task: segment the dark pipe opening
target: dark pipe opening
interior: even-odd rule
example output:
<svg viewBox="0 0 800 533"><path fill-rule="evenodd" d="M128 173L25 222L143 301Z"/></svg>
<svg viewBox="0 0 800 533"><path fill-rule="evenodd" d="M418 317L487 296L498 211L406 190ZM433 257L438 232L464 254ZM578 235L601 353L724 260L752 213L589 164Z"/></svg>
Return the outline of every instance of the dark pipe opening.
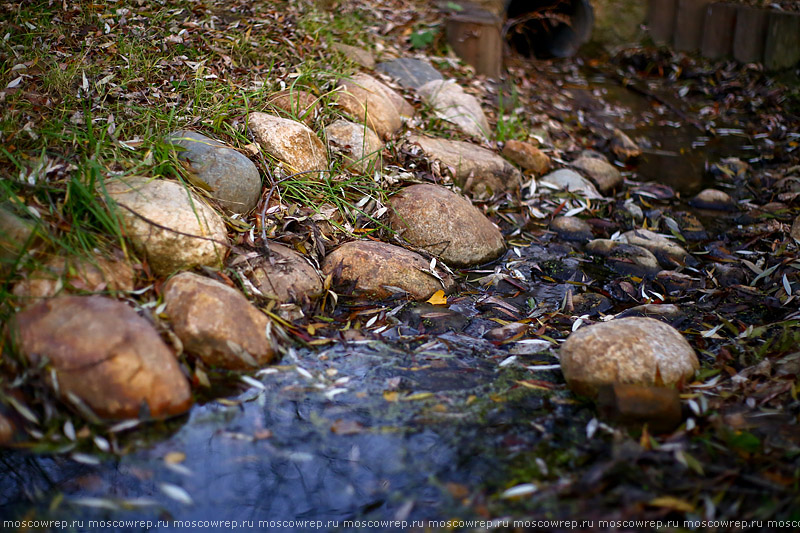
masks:
<svg viewBox="0 0 800 533"><path fill-rule="evenodd" d="M506 27L506 37L513 49L525 56L538 58L567 57L574 55L580 46L590 38L593 21L593 10L588 0L510 0L506 7L507 22Z"/></svg>

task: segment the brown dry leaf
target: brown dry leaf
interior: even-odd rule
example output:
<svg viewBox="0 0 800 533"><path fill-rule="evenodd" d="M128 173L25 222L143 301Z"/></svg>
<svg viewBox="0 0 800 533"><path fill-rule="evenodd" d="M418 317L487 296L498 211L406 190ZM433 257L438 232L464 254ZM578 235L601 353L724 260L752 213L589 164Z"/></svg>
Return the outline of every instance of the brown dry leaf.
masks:
<svg viewBox="0 0 800 533"><path fill-rule="evenodd" d="M186 454L182 452L174 451L166 454L164 458L164 462L168 464L178 464L182 462L186 459Z"/></svg>
<svg viewBox="0 0 800 533"><path fill-rule="evenodd" d="M331 428L331 432L341 435L349 435L361 433L364 429L364 426L357 421L349 420L338 419L332 424Z"/></svg>

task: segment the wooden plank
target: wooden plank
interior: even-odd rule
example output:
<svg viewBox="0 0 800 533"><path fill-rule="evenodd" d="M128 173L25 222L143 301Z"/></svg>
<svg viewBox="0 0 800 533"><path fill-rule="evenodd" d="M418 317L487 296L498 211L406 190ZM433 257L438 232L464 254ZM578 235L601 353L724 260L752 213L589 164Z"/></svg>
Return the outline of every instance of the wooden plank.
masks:
<svg viewBox="0 0 800 533"><path fill-rule="evenodd" d="M736 6L732 4L719 3L715 3L708 6L706 13L701 48L701 53L706 57L714 59L731 56L733 47L733 38L736 26L737 12Z"/></svg>
<svg viewBox="0 0 800 533"><path fill-rule="evenodd" d="M503 44L501 36L501 22L499 18L487 11L477 10L470 10L466 13L457 13L450 16L446 24L446 32L448 42L456 54L467 63L475 67L476 73L492 77L499 77L502 68L503 58Z"/></svg>
<svg viewBox="0 0 800 533"><path fill-rule="evenodd" d="M661 44L672 44L673 36L675 25L675 20L677 8L677 0L649 0L647 19L647 24L650 35L654 42Z"/></svg>
<svg viewBox="0 0 800 533"><path fill-rule="evenodd" d="M736 60L746 63L763 61L769 11L762 9L738 5L733 44L733 55Z"/></svg>
<svg viewBox="0 0 800 533"><path fill-rule="evenodd" d="M705 17L706 9L713 0L678 0L673 43L676 50L685 51L695 51L700 48Z"/></svg>
<svg viewBox="0 0 800 533"><path fill-rule="evenodd" d="M770 11L764 53L764 64L767 69L776 70L793 67L800 59L800 13L780 11Z"/></svg>

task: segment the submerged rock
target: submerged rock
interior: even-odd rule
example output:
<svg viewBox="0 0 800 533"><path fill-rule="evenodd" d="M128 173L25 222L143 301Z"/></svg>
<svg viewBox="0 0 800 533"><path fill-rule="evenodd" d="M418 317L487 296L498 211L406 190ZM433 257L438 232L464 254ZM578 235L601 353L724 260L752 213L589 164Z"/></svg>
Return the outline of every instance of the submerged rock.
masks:
<svg viewBox="0 0 800 533"><path fill-rule="evenodd" d="M126 261L108 259L97 256L91 259L54 257L47 261L40 269L30 272L27 277L14 286L13 293L20 298L31 299L50 298L58 294L61 290L94 292L107 291L133 291L134 285L135 271Z"/></svg>
<svg viewBox="0 0 800 533"><path fill-rule="evenodd" d="M589 199L596 199L603 198L591 182L576 172L568 169L561 169L550 173L539 179L540 183L552 185L557 188L577 193Z"/></svg>
<svg viewBox="0 0 800 533"><path fill-rule="evenodd" d="M708 234L702 223L692 214L685 212L673 212L671 218L677 223L679 233L688 241L700 241L708 239Z"/></svg>
<svg viewBox="0 0 800 533"><path fill-rule="evenodd" d="M452 277L445 273L439 274L441 281L430 272L429 262L420 255L398 246L380 242L368 241L353 241L342 245L328 255L323 265L323 274L333 276L333 283L338 286L352 286L355 294L377 299L387 298L397 293L405 293L415 300L426 300L438 290L449 291L455 285Z"/></svg>
<svg viewBox="0 0 800 533"><path fill-rule="evenodd" d="M618 314L616 318L637 317L646 317L658 319L674 325L685 318L685 315L679 307L673 304L644 304L626 310Z"/></svg>
<svg viewBox="0 0 800 533"><path fill-rule="evenodd" d="M269 154L286 164L290 173L304 172L315 170L328 170L328 164L325 146L312 130L300 122L282 118L264 113L255 112L248 115L248 124L257 143ZM319 174L310 173L311 177Z"/></svg>
<svg viewBox="0 0 800 533"><path fill-rule="evenodd" d="M680 395L678 390L662 387L645 387L618 383L613 385L599 387L597 402L598 410L602 417L613 422L634 427L638 429L647 424L648 430L654 433L669 433L679 426L682 421L682 415Z"/></svg>
<svg viewBox="0 0 800 533"><path fill-rule="evenodd" d="M619 159L624 162L637 157L641 156L641 150L637 144L630 139L625 133L620 130L615 128L611 142L611 150L617 157Z"/></svg>
<svg viewBox="0 0 800 533"><path fill-rule="evenodd" d="M411 135L407 138L409 143L419 146L427 159L439 161L453 170L455 182L474 197L481 198L508 191L512 192L519 189L522 179L521 173L503 158L489 150L468 142L448 140L419 135Z"/></svg>
<svg viewBox="0 0 800 533"><path fill-rule="evenodd" d="M10 330L20 349L31 365L39 365L46 359L54 374L45 373L53 390L66 402L75 405L74 397L99 417L113 419L148 417L162 418L187 412L192 403L189 385L173 354L150 323L125 304L100 296L68 296L42 301L17 314L12 320Z"/></svg>
<svg viewBox="0 0 800 533"><path fill-rule="evenodd" d="M179 154L180 158L188 160L191 166L191 170L201 182L200 186L207 185L210 195L224 207L236 213L247 213L256 205L261 193L262 182L255 164L243 154L225 144L195 132L181 130L171 133L166 140L183 149Z"/></svg>
<svg viewBox="0 0 800 533"><path fill-rule="evenodd" d="M607 311L611 308L613 304L609 298L601 294L587 292L575 295L572 299L572 309L571 313L576 316L587 315L594 316Z"/></svg>
<svg viewBox="0 0 800 533"><path fill-rule="evenodd" d="M270 95L267 101L267 105L281 110L290 115L292 119L303 121L310 128L318 114L320 106L319 99L312 94L298 89L287 89Z"/></svg>
<svg viewBox="0 0 800 533"><path fill-rule="evenodd" d="M571 334L559 350L560 363L568 386L577 394L595 398L599 387L618 383L645 386L674 387L694 375L699 366L694 350L677 330L661 321L649 318L622 318L581 328Z"/></svg>
<svg viewBox="0 0 800 533"><path fill-rule="evenodd" d="M732 211L737 210L737 207L730 195L722 191L714 189L705 189L699 193L689 201L690 205L697 208L713 210Z"/></svg>
<svg viewBox="0 0 800 533"><path fill-rule="evenodd" d="M592 228L586 221L576 217L571 217L559 216L554 218L550 224L550 229L556 232L561 239L569 241L586 242L590 241L593 237Z"/></svg>
<svg viewBox="0 0 800 533"><path fill-rule="evenodd" d="M336 151L340 152L347 166L352 168L361 173L368 174L381 168L380 161L383 144L375 133L363 125L340 119L329 125L325 130L329 145Z"/></svg>
<svg viewBox="0 0 800 533"><path fill-rule="evenodd" d="M571 163L572 166L586 173L596 186L601 193L606 194L619 187L623 182L623 178L620 172L614 167L607 162L601 159L588 157L581 157Z"/></svg>
<svg viewBox="0 0 800 533"><path fill-rule="evenodd" d="M549 156L548 156L535 146L529 143L515 140L509 140L505 144L502 155L526 170L539 175L543 174L549 170L551 166L551 161Z"/></svg>
<svg viewBox="0 0 800 533"><path fill-rule="evenodd" d="M339 82L340 92L337 104L354 119L365 124L371 129L382 139L386 140L393 136L402 126L401 111L388 93L393 91L375 79L363 73L359 73L348 79L344 79Z"/></svg>
<svg viewBox="0 0 800 533"><path fill-rule="evenodd" d="M402 86L406 88L417 89L432 81L439 81L443 80L442 75L430 65L422 60L410 58L400 58L394 60L378 64L376 68L380 71L395 79Z"/></svg>
<svg viewBox="0 0 800 533"><path fill-rule="evenodd" d="M318 272L303 256L292 249L278 243L269 242L270 258L262 258L247 276L264 296L282 302L294 301L303 303L323 293L322 281Z"/></svg>
<svg viewBox="0 0 800 533"><path fill-rule="evenodd" d="M653 277L662 269L655 256L648 250L639 246L614 241L606 239L596 239L586 244L586 249L590 254L605 257L607 265L618 273L643 277Z"/></svg>
<svg viewBox="0 0 800 533"><path fill-rule="evenodd" d="M237 290L214 280L186 272L173 277L165 286L164 295L166 310L175 332L182 343L185 351L200 358L208 366L239 370L253 369L271 363L275 356L271 340L266 337L269 320L266 315L257 309Z"/></svg>
<svg viewBox="0 0 800 533"><path fill-rule="evenodd" d="M685 274L673 271L664 270L657 274L655 280L664 286L668 294L673 295L685 291L701 288L704 286L703 281Z"/></svg>
<svg viewBox="0 0 800 533"><path fill-rule="evenodd" d="M431 81L418 89L419 94L431 105L438 117L453 124L461 131L475 138L486 139L491 136L490 126L478 100L473 96L467 93L453 80Z"/></svg>
<svg viewBox="0 0 800 533"><path fill-rule="evenodd" d="M690 265L697 264L697 261L682 247L664 236L645 229L638 229L623 233L620 237L620 241L645 248L654 254L661 265L665 268L673 268L677 266Z"/></svg>
<svg viewBox="0 0 800 533"><path fill-rule="evenodd" d="M125 225L126 233L137 250L145 255L151 268L159 275L167 275L179 269L187 269L199 266L219 267L228 250L227 246L228 240L225 226L220 216L197 196L177 182L139 177L131 177L106 182L105 187L111 198L118 204L117 213Z"/></svg>
<svg viewBox="0 0 800 533"><path fill-rule="evenodd" d="M499 229L480 211L466 199L441 186L429 184L409 186L390 198L390 226L400 237L413 245L440 257L448 265L462 267L482 264L500 257L505 249L505 242Z"/></svg>

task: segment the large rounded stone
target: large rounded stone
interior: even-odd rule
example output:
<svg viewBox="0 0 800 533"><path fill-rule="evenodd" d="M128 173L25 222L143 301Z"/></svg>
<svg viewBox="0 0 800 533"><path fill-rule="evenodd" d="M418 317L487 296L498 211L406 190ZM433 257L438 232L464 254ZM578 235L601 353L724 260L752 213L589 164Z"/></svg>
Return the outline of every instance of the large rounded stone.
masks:
<svg viewBox="0 0 800 533"><path fill-rule="evenodd" d="M605 239L596 239L586 244L586 249L590 254L604 257L608 266L618 273L643 277L653 277L662 269L654 255L648 250L642 247Z"/></svg>
<svg viewBox="0 0 800 533"><path fill-rule="evenodd" d="M253 112L248 117L249 127L257 143L270 155L287 165L287 170L292 173L329 169L325 146L312 130L300 122L258 112ZM319 176L311 171L310 176Z"/></svg>
<svg viewBox="0 0 800 533"><path fill-rule="evenodd" d="M575 217L558 216L553 219L550 224L550 229L556 232L560 238L567 241L588 242L593 238L592 228L586 221Z"/></svg>
<svg viewBox="0 0 800 533"><path fill-rule="evenodd" d="M599 387L618 383L635 385L672 387L691 377L700 366L693 349L677 330L659 320L648 318L623 318L578 329L570 335L559 351L560 363L565 378L569 386L575 393L590 397L596 396Z"/></svg>
<svg viewBox="0 0 800 533"><path fill-rule="evenodd" d="M502 153L502 155L514 162L525 170L540 175L548 171L551 166L551 162L550 157L545 154L535 146L529 143L515 140L510 140L505 143Z"/></svg>
<svg viewBox="0 0 800 533"><path fill-rule="evenodd" d="M192 402L190 387L173 354L150 323L124 303L98 296L66 296L40 302L17 314L11 321L10 330L21 352L33 367L45 362L55 373L44 372L54 390L69 403L72 394L100 417L111 419L136 418L143 414L158 418L179 414L188 410Z"/></svg>
<svg viewBox="0 0 800 533"><path fill-rule="evenodd" d="M604 160L592 157L580 157L570 164L576 168L582 171L593 181L597 188L601 193L605 194L620 186L623 182L623 178L620 172L613 166Z"/></svg>
<svg viewBox="0 0 800 533"><path fill-rule="evenodd" d="M472 196L478 198L488 197L494 194L508 191L512 192L519 189L522 179L522 175L514 166L492 151L468 142L454 141L419 135L410 135L407 142L420 147L425 157L432 161L437 160L453 170L455 182Z"/></svg>
<svg viewBox="0 0 800 533"><path fill-rule="evenodd" d="M556 188L574 192L588 199L596 199L603 198L591 182L576 172L569 169L560 169L543 176L539 181L544 184L548 184Z"/></svg>
<svg viewBox="0 0 800 533"><path fill-rule="evenodd" d="M346 164L358 172L368 174L381 168L380 161L383 144L375 133L363 125L340 119L325 128L325 132L330 146L335 150L341 153Z"/></svg>
<svg viewBox="0 0 800 533"><path fill-rule="evenodd" d="M419 94L430 104L438 117L452 123L461 131L473 137L480 139L488 139L491 135L491 130L487 119L477 99L463 90L454 80L430 81L418 89Z"/></svg>
<svg viewBox="0 0 800 533"><path fill-rule="evenodd" d="M661 265L666 268L673 268L687 264L692 265L698 262L682 247L664 236L645 229L638 229L623 233L620 237L620 241L630 244L640 246L647 249L655 255Z"/></svg>
<svg viewBox="0 0 800 533"><path fill-rule="evenodd" d="M198 266L220 267L227 250L228 239L225 226L220 216L197 196L181 184L175 182L137 177L106 181L105 187L111 198L118 204L117 213L124 223L126 234L139 252L144 253L153 271L160 275L167 275L179 269L188 269Z"/></svg>
<svg viewBox="0 0 800 533"><path fill-rule="evenodd" d="M36 299L49 298L58 294L61 290L94 292L107 291L132 291L134 287L135 272L129 264L122 260L114 260L98 256L90 259L55 257L49 259L41 268L29 273L26 278L17 283L13 289L14 295L26 299Z"/></svg>
<svg viewBox="0 0 800 533"><path fill-rule="evenodd" d="M691 206L702 209L726 211L733 211L737 210L737 206L729 194L716 189L704 189L688 202Z"/></svg>
<svg viewBox="0 0 800 533"><path fill-rule="evenodd" d="M251 305L239 291L221 283L192 273L182 273L170 279L165 288L164 298L166 310L176 334L181 340L186 351L201 358L206 365L231 369L250 369L270 363L275 358L272 344L266 336L266 331L269 320L266 315Z"/></svg>
<svg viewBox="0 0 800 533"><path fill-rule="evenodd" d="M261 258L247 276L263 296L282 302L292 301L305 302L323 293L323 285L319 273L301 254L283 245L269 242L270 258Z"/></svg>
<svg viewBox="0 0 800 533"><path fill-rule="evenodd" d="M407 293L413 300L425 300L438 290L450 291L454 284L452 277L445 273L439 274L442 282L429 272L430 264L420 255L398 246L380 242L368 241L353 241L340 246L326 257L323 267L324 275L333 274L334 284L338 286L354 285L354 293L377 299L387 298L400 291Z"/></svg>
<svg viewBox="0 0 800 533"><path fill-rule="evenodd" d="M390 225L401 237L413 245L438 256L449 265L461 267L482 264L495 259L501 255L505 249L505 242L499 229L480 211L466 199L441 186L429 184L408 186L390 199L391 210Z"/></svg>
<svg viewBox="0 0 800 533"><path fill-rule="evenodd" d="M224 207L236 213L245 213L254 208L261 194L262 182L255 164L243 154L225 144L195 132L187 131L176 131L167 138L169 142L184 149L178 154L182 158L188 160L197 178L207 185L211 196Z"/></svg>
<svg viewBox="0 0 800 533"><path fill-rule="evenodd" d="M357 74L350 78L339 81L340 93L337 104L356 120L361 121L365 124L383 139L388 139L401 128L402 124L400 112L387 94L388 88L370 76L363 74Z"/></svg>

